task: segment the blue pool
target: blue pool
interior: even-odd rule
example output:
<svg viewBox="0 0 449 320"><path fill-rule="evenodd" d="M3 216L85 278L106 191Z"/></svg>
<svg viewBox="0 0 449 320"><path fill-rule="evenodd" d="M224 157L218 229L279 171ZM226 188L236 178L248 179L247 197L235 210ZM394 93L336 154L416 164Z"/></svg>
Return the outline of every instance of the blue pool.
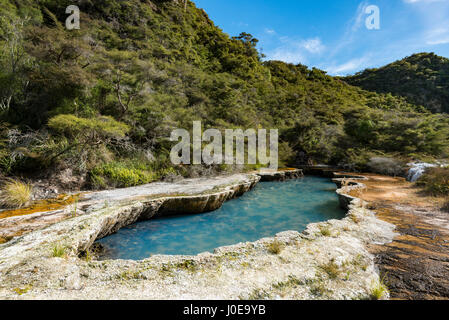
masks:
<svg viewBox="0 0 449 320"><path fill-rule="evenodd" d="M301 179L284 182L263 182L258 184L255 189L239 198L226 202L221 209L210 213L162 218L137 223L119 230L117 233L97 241L105 247L106 259L127 259L138 260L147 258L155 254L180 255L195 255L207 251L212 252L216 247L231 245L241 242L253 241L266 237L270 237L280 232L290 230L303 231L308 224L333 219L342 219L346 213L339 206L335 185L329 179L316 177L306 177Z"/></svg>

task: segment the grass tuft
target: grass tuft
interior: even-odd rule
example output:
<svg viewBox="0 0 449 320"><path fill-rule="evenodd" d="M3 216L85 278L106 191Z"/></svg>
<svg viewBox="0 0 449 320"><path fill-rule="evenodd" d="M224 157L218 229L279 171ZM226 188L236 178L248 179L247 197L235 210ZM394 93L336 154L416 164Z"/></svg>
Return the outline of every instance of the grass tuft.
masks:
<svg viewBox="0 0 449 320"><path fill-rule="evenodd" d="M29 285L24 288L15 288L13 289L16 294L20 296L27 293L27 292L31 290L32 287Z"/></svg>
<svg viewBox="0 0 449 320"><path fill-rule="evenodd" d="M325 285L322 281L318 281L311 286L310 289L311 294L315 296L320 297L324 296L327 293L331 291L327 289Z"/></svg>
<svg viewBox="0 0 449 320"><path fill-rule="evenodd" d="M388 288L385 282L385 278L383 278L378 281L374 282L371 288L370 293L370 299L373 300L381 300L386 298L389 293L389 292Z"/></svg>
<svg viewBox="0 0 449 320"><path fill-rule="evenodd" d="M65 256L66 254L66 248L63 246L59 244L57 244L53 247L52 252L52 257L60 257L60 258Z"/></svg>
<svg viewBox="0 0 449 320"><path fill-rule="evenodd" d="M175 266L176 268L185 270L190 271L192 272L197 270L198 267L196 262L193 260L185 260L185 261L178 263Z"/></svg>
<svg viewBox="0 0 449 320"><path fill-rule="evenodd" d="M341 273L340 267L336 264L334 260L331 260L331 261L325 264L319 266L319 268L325 272L329 277L331 279L337 279Z"/></svg>
<svg viewBox="0 0 449 320"><path fill-rule="evenodd" d="M8 179L0 192L0 205L5 207L12 208L20 208L26 205L31 201L32 191L32 187L30 184L17 180L12 179Z"/></svg>
<svg viewBox="0 0 449 320"><path fill-rule="evenodd" d="M274 240L274 241L267 245L267 249L269 253L277 255L278 254L280 254L283 248L283 244L279 241L278 240Z"/></svg>
<svg viewBox="0 0 449 320"><path fill-rule="evenodd" d="M361 219L357 216L358 215L352 214L349 216L350 218L354 223L359 224L361 221Z"/></svg>
<svg viewBox="0 0 449 320"><path fill-rule="evenodd" d="M332 233L331 232L330 228L327 226L320 226L319 229L320 229L320 233L321 235L326 237L330 237Z"/></svg>

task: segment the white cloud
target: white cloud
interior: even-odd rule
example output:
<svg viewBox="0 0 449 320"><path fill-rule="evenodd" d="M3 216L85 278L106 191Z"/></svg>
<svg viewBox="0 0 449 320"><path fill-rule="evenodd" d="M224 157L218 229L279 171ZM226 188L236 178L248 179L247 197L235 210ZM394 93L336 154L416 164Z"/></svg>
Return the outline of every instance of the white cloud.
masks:
<svg viewBox="0 0 449 320"><path fill-rule="evenodd" d="M408 3L422 3L439 2L446 2L449 0L403 0L403 2Z"/></svg>
<svg viewBox="0 0 449 320"><path fill-rule="evenodd" d="M356 11L356 12L355 16L351 19L349 23L351 24L351 31L354 32L358 30L363 24L365 15L365 12L366 8L370 5L365 1L361 3L360 3Z"/></svg>
<svg viewBox="0 0 449 320"><path fill-rule="evenodd" d="M369 32L365 30L365 9L369 4L368 0L361 0L353 15L349 17L340 37L324 45L319 37L312 37L304 39L276 36L279 46L273 50L266 52L268 59L279 60L291 63L300 63L317 67L333 75L343 75L352 74L367 68L378 67L411 54L426 51L448 50L444 46L449 44L449 0L402 0L402 11L395 14L390 12L394 19L390 16L381 17L385 19L381 32ZM380 10L387 10L388 6L384 5ZM436 48L437 44L442 47Z"/></svg>
<svg viewBox="0 0 449 320"><path fill-rule="evenodd" d="M276 33L276 31L272 29L266 28L265 31L265 33L271 35L275 35Z"/></svg>
<svg viewBox="0 0 449 320"><path fill-rule="evenodd" d="M449 28L437 28L432 30L427 33L427 39L426 43L429 45L437 45L449 43Z"/></svg>
<svg viewBox="0 0 449 320"><path fill-rule="evenodd" d="M445 44L449 43L449 0L403 0L403 2L410 4L414 4L412 8L418 15L424 26L422 33L414 37L421 43L431 46Z"/></svg>
<svg viewBox="0 0 449 320"><path fill-rule="evenodd" d="M306 63L306 60L301 52L289 50L285 50L281 48L278 48L271 52L268 56L270 60L277 60L282 61L287 63L291 63L295 64L302 63L302 64Z"/></svg>
<svg viewBox="0 0 449 320"><path fill-rule="evenodd" d="M353 59L341 64L322 68L330 74L340 76L348 74L352 72L359 71L366 67L369 63L370 59L366 55L365 57Z"/></svg>
<svg viewBox="0 0 449 320"><path fill-rule="evenodd" d="M369 5L368 1L364 1L359 4L353 17L347 22L346 26L346 30L338 42L328 56L332 57L336 55L348 46L352 44L357 40L358 32L363 25L364 27L365 19L365 10Z"/></svg>
<svg viewBox="0 0 449 320"><path fill-rule="evenodd" d="M304 40L295 40L285 36L278 39L281 45L270 52L267 53L268 58L271 60L278 60L286 62L295 64L300 63L305 64L307 61L307 57L311 55L318 55L324 52L326 48L322 43L321 39L317 38L313 38Z"/></svg>
<svg viewBox="0 0 449 320"><path fill-rule="evenodd" d="M315 39L310 39L302 41L300 44L300 46L304 48L306 50L311 53L316 54L322 53L325 49L325 46L324 46L319 38L313 38Z"/></svg>

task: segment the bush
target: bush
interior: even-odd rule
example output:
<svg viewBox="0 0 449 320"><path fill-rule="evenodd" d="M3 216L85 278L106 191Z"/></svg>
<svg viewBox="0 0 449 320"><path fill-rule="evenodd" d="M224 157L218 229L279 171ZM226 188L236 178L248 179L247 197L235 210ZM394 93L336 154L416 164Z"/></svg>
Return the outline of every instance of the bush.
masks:
<svg viewBox="0 0 449 320"><path fill-rule="evenodd" d="M373 155L373 153L369 151L362 149L355 149L349 148L343 155L341 160L338 165L342 168L348 171L355 172L362 172L368 170L367 164L369 160Z"/></svg>
<svg viewBox="0 0 449 320"><path fill-rule="evenodd" d="M52 248L51 255L52 257L56 257L61 258L65 256L66 254L66 248L63 246L59 244L57 244Z"/></svg>
<svg viewBox="0 0 449 320"><path fill-rule="evenodd" d="M389 290L386 284L385 283L385 278L384 278L377 281L373 282L372 286L370 290L370 299L373 300L381 300L387 298L389 294Z"/></svg>
<svg viewBox="0 0 449 320"><path fill-rule="evenodd" d="M374 157L369 160L367 167L371 172L385 175L394 176L400 176L404 174L405 170L405 164L398 160L393 158L381 157Z"/></svg>
<svg viewBox="0 0 449 320"><path fill-rule="evenodd" d="M149 183L156 180L157 176L151 170L151 168L139 166L135 164L122 162L113 162L98 166L90 171L90 177L91 183L94 188L119 187L130 187Z"/></svg>
<svg viewBox="0 0 449 320"><path fill-rule="evenodd" d="M342 272L339 267L335 262L336 261L332 260L331 261L325 264L320 265L319 268L325 272L329 277L331 279L337 279L341 273Z"/></svg>
<svg viewBox="0 0 449 320"><path fill-rule="evenodd" d="M86 118L80 118L73 115L59 115L49 119L48 126L53 130L68 137L75 138L82 136L86 138L86 143L93 142L92 139L123 138L130 129L126 124L116 121L112 117L102 116L95 118L88 119Z"/></svg>
<svg viewBox="0 0 449 320"><path fill-rule="evenodd" d="M172 166L158 167L151 164L149 169L123 166L102 167L114 159L133 158L144 149L155 155L157 161L168 154L173 144L167 139L174 128L191 129L192 121L202 119L204 129L279 129L279 166L294 164L297 155L300 164L339 164L349 171L365 171L371 158L386 154L417 155L427 154L439 158L449 154L449 123L446 115L424 113L401 97L360 90L315 68L275 61L264 61L256 49L257 40L245 33L233 38L224 33L191 0L186 10L176 1L105 0L94 6L95 1L76 1L88 21L79 32L67 32L56 26L65 19L66 0L16 1L0 0L3 33L0 43L0 104L8 103L8 109L0 108L0 170L7 174L39 173L43 175L60 167L69 167L82 176L94 168L91 181L96 186L107 186L111 183L123 186L149 181L147 174L171 180L179 178L174 172L160 172ZM189 166L176 168L179 174L191 177L219 173L214 167ZM8 131L30 127L38 133L32 140L27 133L19 134L20 144L8 138ZM447 66L447 59L433 57L430 62ZM114 17L114 28L109 28L102 17ZM429 66L427 62L422 64L424 73ZM418 78L417 74L409 73L406 77ZM20 61L11 58L10 53L16 55ZM238 166L228 166L233 170L239 170ZM136 27L136 20L145 22ZM259 166L248 166L255 171Z"/></svg>
<svg viewBox="0 0 449 320"><path fill-rule="evenodd" d="M426 193L433 196L449 195L449 168L432 168L428 169L418 181L417 184L423 187Z"/></svg>
<svg viewBox="0 0 449 320"><path fill-rule="evenodd" d="M268 252L272 254L277 255L281 252L283 248L283 244L279 241L278 240L274 240L274 241L268 244L267 247Z"/></svg>
<svg viewBox="0 0 449 320"><path fill-rule="evenodd" d="M16 180L12 179L8 179L0 192L0 205L4 207L13 208L21 208L27 204L31 201L32 191L32 185Z"/></svg>

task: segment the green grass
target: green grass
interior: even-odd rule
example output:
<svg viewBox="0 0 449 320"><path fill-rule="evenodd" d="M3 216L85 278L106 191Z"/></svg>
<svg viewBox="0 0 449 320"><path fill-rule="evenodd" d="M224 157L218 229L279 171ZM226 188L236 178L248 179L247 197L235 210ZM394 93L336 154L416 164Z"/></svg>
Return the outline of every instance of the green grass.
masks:
<svg viewBox="0 0 449 320"><path fill-rule="evenodd" d="M254 289L252 293L248 296L248 300L256 301L261 300L266 300L271 298L271 294L265 290L263 289Z"/></svg>
<svg viewBox="0 0 449 320"><path fill-rule="evenodd" d="M372 157L445 156L449 147L449 126L446 116L422 112L422 108L408 103L405 98L388 94L377 94L377 86L388 80L397 86L395 72L376 82L371 93L348 85L338 77L333 77L318 69L275 61L263 61L252 36L232 37L223 32L190 0L186 9L177 1L129 1L108 0L91 10L83 11L87 22L78 36L50 26L47 9L54 14L64 12L66 1L48 0L43 1L15 0L2 7L4 36L0 44L0 53L20 49L20 60L15 73L11 72L10 59L0 59L0 89L13 95L9 112L0 112L0 167L3 173L18 175L45 169L52 170L59 167L69 167L87 183L82 188L128 187L147 183L164 176L178 173L195 176L201 173L208 174L212 169L197 170L192 166L180 166L173 169L152 165L153 160L170 167L169 154L174 144L168 140L171 130L178 128L191 130L193 120L203 120L204 128L237 129L278 128L281 133L279 144L279 164L295 160L295 150L303 150L312 161L325 164L342 164L349 170L365 170ZM446 77L448 60L425 54L411 60L429 79ZM403 84L415 83L412 92L422 91L421 75L411 68L405 74L412 79ZM20 133L17 146L9 141L12 128L34 128ZM112 11L117 21L115 28L108 27L103 18L110 16ZM83 54L54 55L55 51L64 53L64 48L75 48ZM81 40L86 35L95 35L96 46L91 46ZM31 82L25 89L16 85L26 78ZM24 159L13 160L19 146ZM447 90L434 87L447 99ZM234 166L222 165L222 171L233 170ZM246 170L257 170L261 165L249 165ZM149 22L135 26L136 19ZM29 19L23 20L23 6ZM133 160L139 157L144 158L140 164ZM108 50L95 50L97 46Z"/></svg>
<svg viewBox="0 0 449 320"><path fill-rule="evenodd" d="M126 270L116 275L116 278L120 280L140 280L145 279L145 277L142 273L137 270Z"/></svg>
<svg viewBox="0 0 449 320"><path fill-rule="evenodd" d="M327 289L323 281L316 281L310 288L311 295L312 294L316 296L321 297L330 292L331 291Z"/></svg>
<svg viewBox="0 0 449 320"><path fill-rule="evenodd" d="M149 183L157 179L157 177L150 167L133 163L116 161L95 167L90 173L91 182L94 187L100 189L108 186L117 187L130 187Z"/></svg>
<svg viewBox="0 0 449 320"><path fill-rule="evenodd" d="M90 262L92 259L93 258L91 253L90 250L86 250L84 251L79 254L79 258L80 258L86 261L86 262Z"/></svg>
<svg viewBox="0 0 449 320"><path fill-rule="evenodd" d="M76 196L75 198L73 211L72 212L72 218L75 218L77 215L77 210L78 206L79 196Z"/></svg>
<svg viewBox="0 0 449 320"><path fill-rule="evenodd" d="M61 258L66 256L66 248L63 246L59 244L57 244L53 247L52 252L52 257L57 257Z"/></svg>
<svg viewBox="0 0 449 320"><path fill-rule="evenodd" d="M192 272L196 271L198 267L196 262L192 260L186 260L184 261L179 263L175 265L176 268L189 271Z"/></svg>
<svg viewBox="0 0 449 320"><path fill-rule="evenodd" d="M359 254L349 263L352 264L357 270L358 268L364 271L366 271L368 267L368 265L366 262L364 257L360 254Z"/></svg>
<svg viewBox="0 0 449 320"><path fill-rule="evenodd" d="M13 289L15 293L19 295L20 296L27 293L32 287L29 285L24 288L15 288Z"/></svg>
<svg viewBox="0 0 449 320"><path fill-rule="evenodd" d="M293 288L304 284L304 282L294 276L292 276L290 275L288 280L283 282L279 282L273 285L273 288L278 290L282 290L286 288Z"/></svg>
<svg viewBox="0 0 449 320"><path fill-rule="evenodd" d="M342 271L341 271L340 267L336 264L334 260L332 260L328 262L328 263L320 265L319 268L320 269L326 273L330 279L337 279L340 275Z"/></svg>
<svg viewBox="0 0 449 320"><path fill-rule="evenodd" d="M370 299L373 300L381 300L385 298L386 298L389 293L389 290L385 282L385 278L383 278L373 283L371 288L370 291Z"/></svg>
<svg viewBox="0 0 449 320"><path fill-rule="evenodd" d="M8 179L2 188L0 192L1 197L0 200L0 205L10 208L20 208L26 205L31 201L32 191L32 186L19 180Z"/></svg>

